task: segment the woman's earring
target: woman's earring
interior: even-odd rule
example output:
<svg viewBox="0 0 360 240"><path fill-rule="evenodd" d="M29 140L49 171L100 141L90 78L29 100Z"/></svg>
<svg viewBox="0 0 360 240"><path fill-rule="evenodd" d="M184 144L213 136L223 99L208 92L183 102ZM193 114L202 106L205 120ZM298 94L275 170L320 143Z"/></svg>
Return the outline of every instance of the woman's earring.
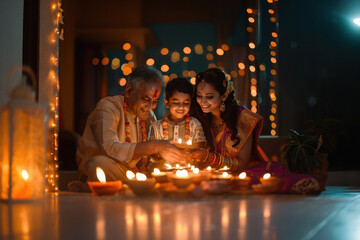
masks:
<svg viewBox="0 0 360 240"><path fill-rule="evenodd" d="M223 112L225 111L225 101L221 101L220 106L220 111Z"/></svg>

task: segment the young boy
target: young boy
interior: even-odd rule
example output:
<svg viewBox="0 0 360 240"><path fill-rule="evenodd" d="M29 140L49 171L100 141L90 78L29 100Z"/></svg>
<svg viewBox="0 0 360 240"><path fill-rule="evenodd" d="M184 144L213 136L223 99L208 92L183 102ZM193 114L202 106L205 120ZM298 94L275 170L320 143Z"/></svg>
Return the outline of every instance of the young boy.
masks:
<svg viewBox="0 0 360 240"><path fill-rule="evenodd" d="M191 103L191 99L194 89L192 84L186 78L175 78L167 83L165 91L165 105L169 110L169 114L162 119L151 124L150 140L171 140L175 143L183 143L187 148L192 149L200 148L205 146L206 141L201 123L196 118L190 117L189 112ZM150 172L155 167L166 170L165 161L161 159L158 159L154 156L151 160L152 162L149 167Z"/></svg>

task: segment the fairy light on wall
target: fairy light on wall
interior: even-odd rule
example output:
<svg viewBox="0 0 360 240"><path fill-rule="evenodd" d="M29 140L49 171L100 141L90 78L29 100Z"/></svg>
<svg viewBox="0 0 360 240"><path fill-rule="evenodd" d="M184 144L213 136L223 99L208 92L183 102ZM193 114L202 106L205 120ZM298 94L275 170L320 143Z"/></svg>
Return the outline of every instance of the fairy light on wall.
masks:
<svg viewBox="0 0 360 240"><path fill-rule="evenodd" d="M271 128L270 133L274 137L277 133L277 104L276 89L278 81L278 61L277 57L278 53L278 0L267 0L269 9L267 10L270 16L270 20L273 24L273 30L271 33L271 40L269 45L270 55L270 75L269 92L270 104L271 106L269 119Z"/></svg>
<svg viewBox="0 0 360 240"><path fill-rule="evenodd" d="M256 68L257 70L256 61L256 30L255 32L257 21L257 10L255 9L249 8L247 9L248 19L248 25L247 29L249 38L248 51L248 66L250 81L250 94L251 98L250 102L251 106L251 111L256 113L258 110L258 105L257 98L258 94L257 79L257 73ZM239 64L240 72L239 70L240 75L241 75L245 74L241 71L244 66Z"/></svg>
<svg viewBox="0 0 360 240"><path fill-rule="evenodd" d="M59 81L58 65L59 51L59 40L64 40L64 30L61 26L64 24L63 17L63 10L61 7L61 0L56 0L51 2L50 7L50 11L53 21L52 21L54 30L51 32L49 37L53 52L50 55L49 62L50 66L47 79L49 87L49 104L50 108L49 119L49 142L48 146L49 150L48 163L46 167L46 173L47 185L45 191L48 192L58 192L58 180L59 176L58 171L59 167L58 156L58 142L59 120L59 92L60 88Z"/></svg>

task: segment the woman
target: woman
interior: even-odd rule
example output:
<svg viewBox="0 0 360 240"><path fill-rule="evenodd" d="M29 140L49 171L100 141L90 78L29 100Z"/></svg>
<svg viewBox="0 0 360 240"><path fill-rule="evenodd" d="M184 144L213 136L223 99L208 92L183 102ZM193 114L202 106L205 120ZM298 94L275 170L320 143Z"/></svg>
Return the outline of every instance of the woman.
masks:
<svg viewBox="0 0 360 240"><path fill-rule="evenodd" d="M269 172L274 176L278 176L282 178L282 185L279 192L307 193L317 193L319 190L319 184L315 179L307 175L290 173L283 165L277 162L270 162L267 157L258 145L258 139L262 128L263 118L259 115L250 111L237 103L234 91L228 91L228 82L225 72L216 68L211 68L203 72L198 73L196 78L195 93L191 108L191 115L198 119L202 123L208 147L196 150L191 153L191 159L199 163L200 167L210 166L218 169L227 166L231 172L236 173L244 170L252 179L252 183L258 183L260 178L264 173Z"/></svg>

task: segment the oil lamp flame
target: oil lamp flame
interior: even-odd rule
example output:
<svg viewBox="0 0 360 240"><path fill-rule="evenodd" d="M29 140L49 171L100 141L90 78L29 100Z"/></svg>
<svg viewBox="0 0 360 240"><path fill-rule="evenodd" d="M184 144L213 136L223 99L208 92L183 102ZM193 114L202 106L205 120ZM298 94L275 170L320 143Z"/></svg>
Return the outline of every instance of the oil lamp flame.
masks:
<svg viewBox="0 0 360 240"><path fill-rule="evenodd" d="M25 181L27 181L29 179L29 175L27 171L26 170L22 170L22 176Z"/></svg>
<svg viewBox="0 0 360 240"><path fill-rule="evenodd" d="M185 170L177 170L176 172L176 176L181 177L187 177L188 176L188 172Z"/></svg>
<svg viewBox="0 0 360 240"><path fill-rule="evenodd" d="M180 137L178 140L179 145L180 144L182 143L182 139Z"/></svg>
<svg viewBox="0 0 360 240"><path fill-rule="evenodd" d="M193 171L194 174L198 174L199 172L199 168L194 168Z"/></svg>
<svg viewBox="0 0 360 240"><path fill-rule="evenodd" d="M247 173L243 172L239 174L239 178L241 179L245 179L246 178L246 174Z"/></svg>
<svg viewBox="0 0 360 240"><path fill-rule="evenodd" d="M104 171L99 167L96 168L96 173L97 177L101 183L106 183L106 179Z"/></svg>
<svg viewBox="0 0 360 240"><path fill-rule="evenodd" d="M146 181L147 178L145 174L141 173L136 173L136 179L139 181Z"/></svg>
<svg viewBox="0 0 360 240"><path fill-rule="evenodd" d="M268 179L272 176L271 175L270 173L266 173L263 175L263 179Z"/></svg>
<svg viewBox="0 0 360 240"><path fill-rule="evenodd" d="M154 168L154 174L156 175L160 174L160 170L158 168Z"/></svg>
<svg viewBox="0 0 360 240"><path fill-rule="evenodd" d="M206 168L209 172L211 170L211 166L209 166Z"/></svg>
<svg viewBox="0 0 360 240"><path fill-rule="evenodd" d="M228 173L226 172L225 171L222 175L223 179L224 178L228 177Z"/></svg>
<svg viewBox="0 0 360 240"><path fill-rule="evenodd" d="M192 145L192 141L193 140L189 139L186 144L188 145Z"/></svg>
<svg viewBox="0 0 360 240"><path fill-rule="evenodd" d="M135 175L132 171L128 170L126 173L127 178L131 180L132 179L136 176Z"/></svg>
<svg viewBox="0 0 360 240"><path fill-rule="evenodd" d="M173 167L169 164L165 163L165 166L169 169L171 169Z"/></svg>

